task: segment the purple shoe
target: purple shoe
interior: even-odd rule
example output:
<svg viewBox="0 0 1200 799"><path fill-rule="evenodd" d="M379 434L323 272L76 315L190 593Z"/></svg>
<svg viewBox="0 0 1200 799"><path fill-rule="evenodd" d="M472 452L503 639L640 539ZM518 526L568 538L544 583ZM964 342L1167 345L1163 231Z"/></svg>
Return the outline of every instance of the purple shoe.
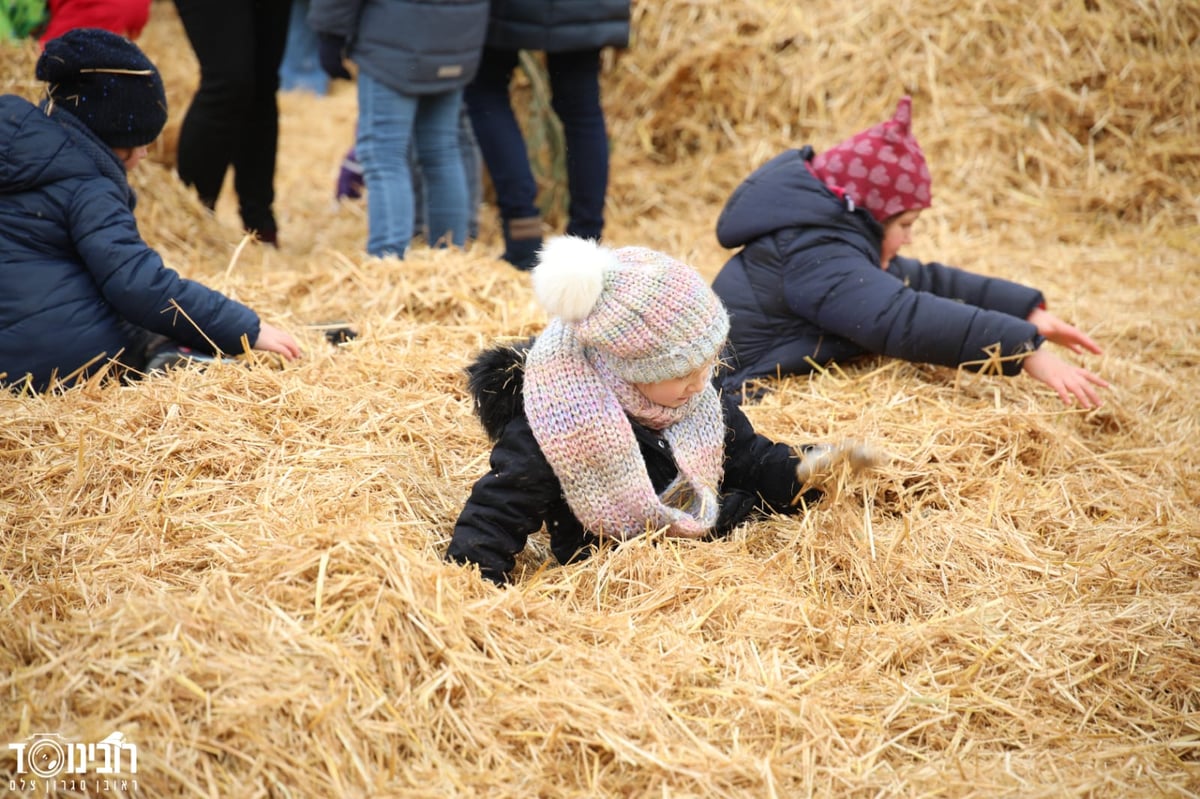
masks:
<svg viewBox="0 0 1200 799"><path fill-rule="evenodd" d="M346 155L340 168L336 184L336 200L344 199L357 200L363 196L364 186L363 167L357 159L355 149L351 148Z"/></svg>

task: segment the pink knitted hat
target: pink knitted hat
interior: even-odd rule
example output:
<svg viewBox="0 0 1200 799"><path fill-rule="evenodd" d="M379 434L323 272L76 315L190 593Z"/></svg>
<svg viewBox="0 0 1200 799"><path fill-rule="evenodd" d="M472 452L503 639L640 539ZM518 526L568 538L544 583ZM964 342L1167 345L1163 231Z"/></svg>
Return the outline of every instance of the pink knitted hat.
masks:
<svg viewBox="0 0 1200 799"><path fill-rule="evenodd" d="M543 248L533 275L534 291L548 311L568 323L583 346L602 352L614 372L629 382L648 383L686 376L714 358L723 346L729 329L727 312L704 278L693 268L661 252L641 247L624 247L614 251L582 238L564 236L551 239Z"/></svg>
<svg viewBox="0 0 1200 799"><path fill-rule="evenodd" d="M814 157L810 164L815 175L833 190L848 196L858 205L866 208L880 222L905 211L928 208L931 204L931 177L921 149L911 131L911 98L906 96L899 101L893 118L859 133Z"/></svg>
<svg viewBox="0 0 1200 799"><path fill-rule="evenodd" d="M567 502L584 527L595 534L622 539L665 527L671 535L698 536L713 528L718 510L717 488L723 473L724 425L719 396L711 383L680 407L670 408L651 403L634 385L688 376L717 357L729 329L725 308L696 270L664 254L644 248L609 249L581 238L560 237L547 241L533 274L535 293L552 318L527 355L523 393L525 413L540 448L559 479ZM662 432L680 473L660 496L654 489L629 419Z"/></svg>

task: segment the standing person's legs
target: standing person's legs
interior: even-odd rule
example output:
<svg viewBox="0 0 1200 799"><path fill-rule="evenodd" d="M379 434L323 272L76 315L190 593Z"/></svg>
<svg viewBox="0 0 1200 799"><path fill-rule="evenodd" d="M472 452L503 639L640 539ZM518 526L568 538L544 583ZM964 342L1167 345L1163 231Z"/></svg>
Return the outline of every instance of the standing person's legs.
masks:
<svg viewBox="0 0 1200 799"><path fill-rule="evenodd" d="M481 156L464 102L460 104L457 137L467 188L467 212L466 235L467 240L477 239L479 231L479 209L482 199ZM410 167L413 176L415 209L414 216L414 230L423 235L428 235L428 227L426 185L414 150L411 150Z"/></svg>
<svg viewBox="0 0 1200 799"><path fill-rule="evenodd" d="M319 95L324 95L328 92L329 78L320 66L318 56L318 38L316 33L307 22L307 15L310 5L310 0L292 0L284 57L280 69L281 90L307 90Z"/></svg>
<svg viewBox="0 0 1200 799"><path fill-rule="evenodd" d="M518 60L518 51L484 48L478 73L465 90L465 101L478 145L495 190L506 242L504 259L523 269L532 268L541 242L540 212L537 206L537 185L530 166L525 142L510 103L509 84Z"/></svg>
<svg viewBox="0 0 1200 799"><path fill-rule="evenodd" d="M429 241L428 209L427 211L428 200L425 180L417 153L414 129L414 136L410 144L408 156L408 162L413 184L414 230L414 236L423 236Z"/></svg>
<svg viewBox="0 0 1200 799"><path fill-rule="evenodd" d="M458 143L466 181L468 202L467 213L467 226L466 233L469 240L477 239L479 231L479 210L482 199L481 155L464 101L460 108L458 124Z"/></svg>
<svg viewBox="0 0 1200 799"><path fill-rule="evenodd" d="M563 127L566 149L566 160L569 197L567 234L599 240L604 224L604 207L608 181L609 145L600 96L600 50L548 53L547 63L552 95L552 106Z"/></svg>
<svg viewBox="0 0 1200 799"><path fill-rule="evenodd" d="M393 90L360 71L358 77L359 117L357 127L356 153L363 167L367 191L368 232L367 251L374 256L394 255L403 258L413 234L414 203L412 181L408 160L408 154L419 98L407 96Z"/></svg>
<svg viewBox="0 0 1200 799"><path fill-rule="evenodd" d="M462 90L456 90L442 94L426 95L419 98L414 128L415 148L423 177L428 206L428 239L431 246L463 245L466 239L468 194L458 132Z"/></svg>
<svg viewBox="0 0 1200 799"><path fill-rule="evenodd" d="M182 181L196 190L202 203L209 208L214 208L228 169L239 146L244 120L250 115L254 97L253 76L255 53L253 6L245 0L176 0L177 11L200 66L200 85L185 115L179 135L177 166Z"/></svg>
<svg viewBox="0 0 1200 799"><path fill-rule="evenodd" d="M242 221L247 230L255 231L260 239L274 243L276 239L276 220L273 212L274 188L278 141L279 117L277 98L279 83L279 70L286 44L291 2L287 0L253 0L254 50L253 54L252 99L248 116L242 120L243 134L233 158L234 186L237 193Z"/></svg>

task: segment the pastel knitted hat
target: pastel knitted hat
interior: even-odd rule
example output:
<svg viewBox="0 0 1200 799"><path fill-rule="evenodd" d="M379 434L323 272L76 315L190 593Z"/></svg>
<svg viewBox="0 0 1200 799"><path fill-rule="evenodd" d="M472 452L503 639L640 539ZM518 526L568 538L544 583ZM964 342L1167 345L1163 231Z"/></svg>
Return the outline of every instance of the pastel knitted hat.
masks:
<svg viewBox="0 0 1200 799"><path fill-rule="evenodd" d="M647 248L629 247L612 250L581 238L564 236L549 240L542 249L533 276L534 291L547 311L569 323L583 345L602 352L615 373L629 382L648 383L686 376L713 359L723 347L729 328L727 312L704 278L693 268L665 254Z"/></svg>
<svg viewBox="0 0 1200 799"><path fill-rule="evenodd" d="M921 149L911 131L911 99L907 95L899 101L893 118L852 136L813 158L810 165L815 175L831 188L847 195L858 205L867 209L880 222L905 211L928 208L931 204L931 177Z"/></svg>
<svg viewBox="0 0 1200 799"><path fill-rule="evenodd" d="M167 101L160 74L154 65L134 43L117 34L97 28L80 28L48 41L36 65L36 78L48 83L48 93L54 106L74 114L103 141L111 147L136 147L149 144L157 138L167 119Z"/></svg>
<svg viewBox="0 0 1200 799"><path fill-rule="evenodd" d="M553 317L527 354L523 393L525 413L540 448L559 479L567 503L582 525L594 534L623 539L653 529L667 528L671 535L698 536L713 528L718 510L717 488L724 470L724 420L719 398L711 381L679 408L669 408L653 403L633 385L684 377L712 362L721 349L728 331L728 315L706 282L694 269L664 254L644 248L607 249L584 239L561 237L548 241L533 272L535 293ZM660 431L678 468L678 477L660 494L655 492L630 420Z"/></svg>

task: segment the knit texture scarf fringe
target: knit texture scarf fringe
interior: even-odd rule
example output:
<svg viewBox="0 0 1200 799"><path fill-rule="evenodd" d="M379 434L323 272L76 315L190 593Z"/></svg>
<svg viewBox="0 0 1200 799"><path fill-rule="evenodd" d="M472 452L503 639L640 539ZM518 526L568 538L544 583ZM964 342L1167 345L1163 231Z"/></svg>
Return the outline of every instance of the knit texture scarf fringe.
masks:
<svg viewBox="0 0 1200 799"><path fill-rule="evenodd" d="M670 535L700 537L713 528L719 510L717 488L722 477L724 453L724 421L718 393L711 384L678 409L653 404L631 384L616 376L597 352L585 350L569 326L556 317L536 340L527 357L524 385L524 407L534 436L561 484L568 505L584 527L595 534L623 540L651 530L667 528ZM645 426L662 431L680 472L661 497L655 493L630 422L631 416Z"/></svg>

